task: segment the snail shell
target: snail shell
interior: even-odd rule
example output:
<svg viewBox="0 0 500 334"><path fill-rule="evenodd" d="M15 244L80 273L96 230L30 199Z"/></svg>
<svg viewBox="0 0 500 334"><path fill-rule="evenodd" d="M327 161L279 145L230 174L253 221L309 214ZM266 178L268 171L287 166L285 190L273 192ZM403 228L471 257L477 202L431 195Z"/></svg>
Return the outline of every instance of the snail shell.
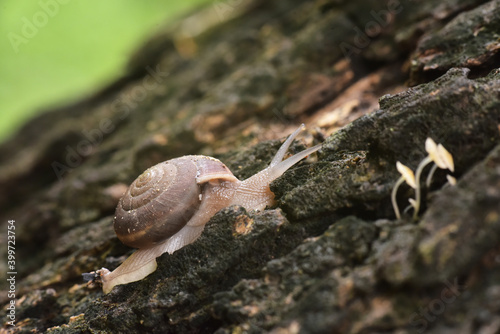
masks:
<svg viewBox="0 0 500 334"><path fill-rule="evenodd" d="M203 192L210 189L204 185L210 182L217 184L221 182L239 182L225 165L217 159L203 156L185 156L157 164L143 172L131 185L118 204L115 215L114 228L119 239L126 245L136 248L146 248L154 245L169 238L181 230L193 217L200 208L203 198Z"/></svg>

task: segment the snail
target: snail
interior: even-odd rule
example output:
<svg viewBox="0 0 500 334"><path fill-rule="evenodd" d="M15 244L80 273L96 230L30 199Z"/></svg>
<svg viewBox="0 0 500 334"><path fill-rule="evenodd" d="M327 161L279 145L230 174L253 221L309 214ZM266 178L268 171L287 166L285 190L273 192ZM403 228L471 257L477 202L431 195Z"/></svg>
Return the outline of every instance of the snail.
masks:
<svg viewBox="0 0 500 334"><path fill-rule="evenodd" d="M248 210L262 210L267 206L274 204L274 196L268 185L292 166L320 148L320 144L302 151L283 161L283 158L294 139L306 126L302 125L292 133L282 145L268 167L258 173L243 181L238 180L222 162L214 158L198 155L185 156L160 163L146 170L132 183L118 203L114 219L114 228L118 238L126 245L138 249L116 269L111 272L105 268L98 270L104 293L109 293L114 286L140 280L156 270L156 258L166 252L171 253L195 241L201 234L205 225L213 215L223 208L232 205L239 205Z"/></svg>

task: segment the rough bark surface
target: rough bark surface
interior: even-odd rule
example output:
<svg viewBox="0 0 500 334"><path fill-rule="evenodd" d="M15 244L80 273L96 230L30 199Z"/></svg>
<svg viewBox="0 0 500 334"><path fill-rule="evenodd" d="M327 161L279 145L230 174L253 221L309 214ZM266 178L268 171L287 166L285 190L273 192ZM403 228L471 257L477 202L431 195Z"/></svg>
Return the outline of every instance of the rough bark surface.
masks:
<svg viewBox="0 0 500 334"><path fill-rule="evenodd" d="M2 332L95 333L247 333L497 333L500 329L500 69L500 1L453 0L440 3L430 1L297 1L218 2L152 37L131 59L127 75L88 99L38 116L0 148L0 197L2 242L0 268L7 273L7 221L16 220L15 326L9 326L10 284L5 280L0 281ZM279 205L261 212L247 212L237 205L222 210L213 217L198 240L171 255L158 257L158 269L144 280L115 288L108 296L82 282L81 274L104 267L115 269L133 250L121 244L112 228L114 209L125 188L145 169L161 161L188 154L203 154L218 157L242 180L268 165L282 139L303 121L309 129L291 149L292 153L315 143L324 142L316 157L300 163L270 185ZM457 184L449 187L444 170L437 170L429 188L425 187L419 219L411 219L411 211L396 220L390 194L399 175L395 167L398 160L414 170L427 154L423 145L429 136L453 154ZM401 210L415 191L404 184L396 195ZM211 25L195 33L193 26L207 21Z"/></svg>

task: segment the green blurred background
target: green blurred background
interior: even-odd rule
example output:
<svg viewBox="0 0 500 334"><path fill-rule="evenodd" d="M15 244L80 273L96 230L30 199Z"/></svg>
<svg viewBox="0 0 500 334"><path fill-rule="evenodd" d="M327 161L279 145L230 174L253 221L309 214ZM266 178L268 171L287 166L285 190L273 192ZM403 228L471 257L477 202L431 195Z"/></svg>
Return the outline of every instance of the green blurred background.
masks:
<svg viewBox="0 0 500 334"><path fill-rule="evenodd" d="M211 0L59 0L58 0L3 0L0 5L0 143L15 132L21 125L38 112L73 101L97 90L121 75L130 56L145 39L166 23Z"/></svg>

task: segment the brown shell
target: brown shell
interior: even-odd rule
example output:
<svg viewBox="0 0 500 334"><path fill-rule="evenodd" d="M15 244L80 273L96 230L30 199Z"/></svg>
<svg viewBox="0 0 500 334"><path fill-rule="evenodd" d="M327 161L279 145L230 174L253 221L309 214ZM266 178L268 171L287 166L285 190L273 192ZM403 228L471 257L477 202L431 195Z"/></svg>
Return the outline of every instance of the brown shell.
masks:
<svg viewBox="0 0 500 334"><path fill-rule="evenodd" d="M120 200L115 212L114 229L119 239L126 245L137 248L147 248L165 240L175 234L185 226L197 211L201 203L202 198L203 184L215 180L237 180L225 165L217 159L203 156L185 156L160 163L146 170L133 182Z"/></svg>

